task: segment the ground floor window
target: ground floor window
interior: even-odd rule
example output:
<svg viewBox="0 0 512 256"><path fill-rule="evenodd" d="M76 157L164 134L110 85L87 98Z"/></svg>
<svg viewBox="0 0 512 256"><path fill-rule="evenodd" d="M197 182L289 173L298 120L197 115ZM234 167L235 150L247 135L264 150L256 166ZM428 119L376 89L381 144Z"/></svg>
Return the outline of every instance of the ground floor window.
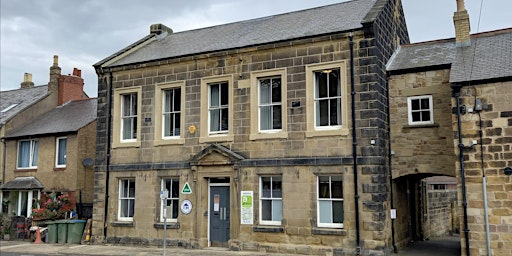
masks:
<svg viewBox="0 0 512 256"><path fill-rule="evenodd" d="M123 221L133 221L135 205L135 180L131 179L120 179L119 182L119 195L118 216L118 220Z"/></svg>
<svg viewBox="0 0 512 256"><path fill-rule="evenodd" d="M282 204L282 176L271 176L269 177L260 177L260 224L273 225L280 225L281 223L283 213Z"/></svg>
<svg viewBox="0 0 512 256"><path fill-rule="evenodd" d="M168 199L166 200L166 204L161 204L160 222L164 222L164 206L166 210L166 215L167 221L176 222L178 217L179 209L179 189L180 187L178 178L169 178L167 179L162 179L162 191L168 190Z"/></svg>
<svg viewBox="0 0 512 256"><path fill-rule="evenodd" d="M322 227L343 228L344 213L343 206L343 181L341 176L318 176L318 203L317 207L318 215L318 226Z"/></svg>
<svg viewBox="0 0 512 256"><path fill-rule="evenodd" d="M37 208L38 204L37 203L41 195L40 191L36 190L22 190L18 191L3 191L1 200L2 198L1 208L0 212L5 213L12 216L18 216L31 217L32 213L32 208Z"/></svg>

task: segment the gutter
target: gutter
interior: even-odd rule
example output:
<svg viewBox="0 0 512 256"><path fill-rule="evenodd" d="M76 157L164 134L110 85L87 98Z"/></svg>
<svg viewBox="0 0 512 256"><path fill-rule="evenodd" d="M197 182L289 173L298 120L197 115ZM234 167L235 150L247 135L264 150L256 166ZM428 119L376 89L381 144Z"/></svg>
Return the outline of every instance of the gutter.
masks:
<svg viewBox="0 0 512 256"><path fill-rule="evenodd" d="M354 187L355 209L356 238L356 255L361 255L360 238L360 231L359 208L358 180L358 176L357 167L358 169L357 160L357 143L356 124L355 101L355 96L354 63L354 45L353 36L351 32L349 36L350 44L350 73L351 81L350 79L351 87L351 98L352 132L352 151L353 165Z"/></svg>
<svg viewBox="0 0 512 256"><path fill-rule="evenodd" d="M461 85L452 83L451 85L452 93L452 97L454 97L456 101L456 109L455 111L457 115L457 125L458 137L459 157L460 171L461 181L462 199L464 226L466 253L467 256L470 256L469 231L468 223L467 204L466 186L464 164L464 145L462 141L461 115L461 109L460 102L461 100L460 95Z"/></svg>

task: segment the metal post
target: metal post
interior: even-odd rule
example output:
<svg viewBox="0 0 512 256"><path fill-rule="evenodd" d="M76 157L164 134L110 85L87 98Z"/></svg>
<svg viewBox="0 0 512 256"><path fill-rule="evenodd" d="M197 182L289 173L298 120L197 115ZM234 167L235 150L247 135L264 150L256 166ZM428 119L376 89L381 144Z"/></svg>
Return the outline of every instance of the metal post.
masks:
<svg viewBox="0 0 512 256"><path fill-rule="evenodd" d="M166 256L166 218L167 220L166 215L167 215L166 210L167 202L167 198L165 198L164 200L163 198L164 208L163 206L164 224L164 230L163 247L163 255Z"/></svg>

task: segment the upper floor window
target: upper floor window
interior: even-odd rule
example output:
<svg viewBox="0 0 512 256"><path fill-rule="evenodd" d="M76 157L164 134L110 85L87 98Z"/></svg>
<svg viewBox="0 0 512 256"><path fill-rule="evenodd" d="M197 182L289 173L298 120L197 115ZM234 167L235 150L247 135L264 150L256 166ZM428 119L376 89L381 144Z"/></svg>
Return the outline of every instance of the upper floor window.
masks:
<svg viewBox="0 0 512 256"><path fill-rule="evenodd" d="M432 124L434 123L433 116L433 112L432 95L426 95L424 96L420 96L408 97L408 121L409 125L413 125Z"/></svg>
<svg viewBox="0 0 512 256"><path fill-rule="evenodd" d="M163 123L163 138L175 137L179 137L181 133L181 88L173 88L171 89L167 89L163 91L163 117L162 115Z"/></svg>
<svg viewBox="0 0 512 256"><path fill-rule="evenodd" d="M339 69L325 69L327 70L316 71L314 72L315 84L314 109L315 107L315 125L317 128L322 127L334 127L342 125L341 112L341 107L342 99L340 81L340 73Z"/></svg>
<svg viewBox="0 0 512 256"><path fill-rule="evenodd" d="M137 122L138 116L137 106L138 102L136 93L126 94L122 95L122 106L121 127L122 141L133 141L137 139Z"/></svg>
<svg viewBox="0 0 512 256"><path fill-rule="evenodd" d="M307 89L306 93L307 117L307 130L306 137L321 136L349 135L349 130L347 124L347 110L348 106L347 102L347 94L345 62L344 61L333 62L314 64L306 66L306 85Z"/></svg>
<svg viewBox="0 0 512 256"><path fill-rule="evenodd" d="M210 134L222 134L227 132L229 128L229 112L228 114L229 104L228 83L224 82L222 83L217 83L209 84L209 106L208 110L209 118L209 130Z"/></svg>
<svg viewBox="0 0 512 256"><path fill-rule="evenodd" d="M123 221L133 221L135 205L135 180L131 179L120 179L119 182L119 195L118 216L118 220Z"/></svg>
<svg viewBox="0 0 512 256"><path fill-rule="evenodd" d="M230 74L225 76L219 76L201 79L201 101L203 102L201 110L201 126L200 130L201 134L200 143L209 142L233 141L233 94L232 90L233 78Z"/></svg>
<svg viewBox="0 0 512 256"><path fill-rule="evenodd" d="M66 165L66 154L67 142L67 138L65 137L61 137L56 139L56 167L65 167Z"/></svg>
<svg viewBox="0 0 512 256"><path fill-rule="evenodd" d="M260 177L260 224L275 225L280 225L282 218L283 214L282 199L282 176L271 176L269 177Z"/></svg>
<svg viewBox="0 0 512 256"><path fill-rule="evenodd" d="M160 216L160 221L163 222L164 220L164 213L165 211L167 215L167 221L176 222L178 217L179 209L179 193L180 187L178 178L172 178L168 179L162 179L162 191L168 190L168 198L166 201L166 205L162 204ZM166 210L164 210L164 206Z"/></svg>
<svg viewBox="0 0 512 256"><path fill-rule="evenodd" d="M142 103L141 94L141 87L131 87L127 88L114 89L113 110L113 139L112 146L113 148L122 147L136 147L140 146L141 140L140 131L141 133L141 115L140 117Z"/></svg>
<svg viewBox="0 0 512 256"><path fill-rule="evenodd" d="M251 94L251 129L250 140L258 139L287 138L287 101L287 84L286 69L274 69L272 70L264 70L251 72L251 92L256 92Z"/></svg>
<svg viewBox="0 0 512 256"><path fill-rule="evenodd" d="M154 145L183 144L184 142L183 130L185 125L184 123L185 117L185 81L174 81L172 82L161 83L156 85L155 96L155 122L154 120L155 128Z"/></svg>
<svg viewBox="0 0 512 256"><path fill-rule="evenodd" d="M20 140L18 143L18 163L17 167L20 168L37 168L38 154L38 141L33 139L29 140Z"/></svg>
<svg viewBox="0 0 512 256"><path fill-rule="evenodd" d="M343 198L343 182L341 176L318 176L318 204L317 208L318 214L318 227L324 227L343 228L344 215Z"/></svg>

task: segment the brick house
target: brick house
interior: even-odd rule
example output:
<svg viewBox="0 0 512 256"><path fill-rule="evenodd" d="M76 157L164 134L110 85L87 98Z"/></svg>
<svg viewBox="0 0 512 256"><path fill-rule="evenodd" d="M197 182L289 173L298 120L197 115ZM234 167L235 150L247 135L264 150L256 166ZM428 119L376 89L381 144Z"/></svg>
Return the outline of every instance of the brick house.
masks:
<svg viewBox="0 0 512 256"><path fill-rule="evenodd" d="M151 25L149 35L94 65L98 75L98 127L93 224L93 239L97 242L161 245L165 226L168 244L194 248L214 246L228 247L234 250L315 254L323 253L339 255L354 252L379 255L388 254L392 244L390 232L388 174L388 125L385 63L399 44L409 42L401 1L375 0L355 0L306 10L177 33L162 24ZM162 201L160 197L167 190L169 198Z"/></svg>
<svg viewBox="0 0 512 256"><path fill-rule="evenodd" d="M79 217L92 217L93 185L93 160L95 153L97 100L89 98L83 91L84 82L80 71L75 68L72 75L61 75L57 56L54 56L54 62L50 69L50 81L48 85L36 86L31 82L31 76L27 73L21 89L0 92L2 99L2 107L5 111L2 121L2 149L5 153L2 158L2 177L5 182L0 186L2 201L1 212L16 216L31 217L33 208L41 207L40 201L52 197L63 195L69 197L69 209L78 211Z"/></svg>
<svg viewBox="0 0 512 256"><path fill-rule="evenodd" d="M428 238L428 234L439 230L428 230L427 221L410 209L422 210L421 196L417 193L407 194L407 190L417 191L417 184L425 177L443 175L457 177L458 208L455 220L459 221L462 255L512 255L512 247L509 242L512 237L512 180L511 176L512 154L512 109L510 100L512 96L512 28L469 35L469 16L464 7L464 2L460 0L457 4L457 10L454 14L455 38L403 45L395 53L388 65L389 79L390 109L394 119L391 128L393 183L397 204L396 237L397 243L405 243L411 240ZM436 223L446 227L450 224L445 217L446 223Z"/></svg>

